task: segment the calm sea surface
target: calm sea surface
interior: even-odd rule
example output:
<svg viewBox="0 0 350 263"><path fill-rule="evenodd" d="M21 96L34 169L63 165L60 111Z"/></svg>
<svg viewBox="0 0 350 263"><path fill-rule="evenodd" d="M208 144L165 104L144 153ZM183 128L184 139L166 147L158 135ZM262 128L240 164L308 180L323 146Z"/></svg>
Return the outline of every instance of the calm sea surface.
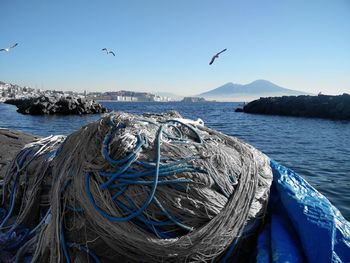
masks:
<svg viewBox="0 0 350 263"><path fill-rule="evenodd" d="M334 121L330 120L246 114L242 113L235 113L234 110L239 103L136 103L101 102L107 107L114 110L140 114L144 112L162 112L170 110L178 110L184 117L195 119L199 118L203 119L206 125L232 136L236 136L254 146L282 164L294 170L302 176L312 185L325 195L342 213L350 221L350 121ZM100 115L80 116L30 116L17 113L15 106L0 103L0 127L16 129L31 133L36 135L47 136L51 134L68 134L78 129L83 125L99 119Z"/></svg>

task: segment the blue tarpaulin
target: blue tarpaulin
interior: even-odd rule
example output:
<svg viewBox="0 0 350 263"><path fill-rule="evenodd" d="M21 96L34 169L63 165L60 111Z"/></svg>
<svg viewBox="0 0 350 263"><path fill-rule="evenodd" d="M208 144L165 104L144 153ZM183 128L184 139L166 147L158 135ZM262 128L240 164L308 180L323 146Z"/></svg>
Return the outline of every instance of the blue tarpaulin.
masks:
<svg viewBox="0 0 350 263"><path fill-rule="evenodd" d="M326 262L350 262L350 224L341 214L338 209L333 206L328 199L311 186L304 179L294 172L272 160L271 165L273 173L273 182L270 197L270 221L265 227L259 236L257 248L257 262L261 263L274 262L315 262L319 263Z"/></svg>

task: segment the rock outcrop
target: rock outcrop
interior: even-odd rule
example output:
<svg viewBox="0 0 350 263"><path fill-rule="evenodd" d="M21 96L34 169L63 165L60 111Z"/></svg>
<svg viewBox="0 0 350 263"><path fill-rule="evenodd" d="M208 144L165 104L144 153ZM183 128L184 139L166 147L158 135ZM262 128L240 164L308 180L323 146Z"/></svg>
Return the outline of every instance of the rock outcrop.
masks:
<svg viewBox="0 0 350 263"><path fill-rule="evenodd" d="M244 106L243 110L247 113L251 113L275 115L283 115L292 116L311 117L326 118L333 119L350 120L350 94L342 94L344 95L332 96L327 95L309 96L291 96L275 97L261 98L251 102Z"/></svg>
<svg viewBox="0 0 350 263"><path fill-rule="evenodd" d="M40 97L24 99L10 99L4 102L10 104L17 105L17 112L24 114L37 115L43 115L47 114L50 115L54 114L69 115L73 114L74 115L89 114L104 113L109 111L100 104L93 100L89 100L84 98L78 97L66 96L56 97L40 96Z"/></svg>
<svg viewBox="0 0 350 263"><path fill-rule="evenodd" d="M0 181L5 175L8 166L16 155L26 144L34 141L40 137L29 134L24 133L19 131L6 129L0 129Z"/></svg>

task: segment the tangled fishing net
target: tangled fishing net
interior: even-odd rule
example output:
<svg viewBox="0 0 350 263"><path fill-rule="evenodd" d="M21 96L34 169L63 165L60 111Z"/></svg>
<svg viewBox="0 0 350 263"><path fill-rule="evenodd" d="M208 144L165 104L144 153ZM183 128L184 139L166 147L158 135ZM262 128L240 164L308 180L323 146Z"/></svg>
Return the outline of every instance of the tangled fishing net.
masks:
<svg viewBox="0 0 350 263"><path fill-rule="evenodd" d="M123 113L114 113L104 116L100 121L89 124L67 137L52 136L28 145L17 155L7 173L2 186L2 208L0 212L0 257L5 262L133 262L168 262L224 261L234 253L242 239L251 233L264 215L272 177L268 159L264 154L237 139L205 127L202 121L184 120L176 111L161 115L147 114L139 116Z"/></svg>

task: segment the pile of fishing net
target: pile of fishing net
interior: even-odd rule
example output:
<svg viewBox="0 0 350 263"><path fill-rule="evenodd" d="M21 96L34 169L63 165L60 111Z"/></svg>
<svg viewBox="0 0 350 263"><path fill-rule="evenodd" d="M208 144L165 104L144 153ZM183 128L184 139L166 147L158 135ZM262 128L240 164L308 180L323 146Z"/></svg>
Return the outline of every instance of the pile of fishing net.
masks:
<svg viewBox="0 0 350 263"><path fill-rule="evenodd" d="M66 137L52 136L27 145L16 157L7 173L2 186L2 203L0 211L0 257L5 262L165 262L224 261L235 256L241 242L255 231L265 212L272 176L268 158L251 146L235 138L205 127L201 120L195 121L184 119L175 111L164 114L146 114L139 116L123 113L112 113Z"/></svg>

